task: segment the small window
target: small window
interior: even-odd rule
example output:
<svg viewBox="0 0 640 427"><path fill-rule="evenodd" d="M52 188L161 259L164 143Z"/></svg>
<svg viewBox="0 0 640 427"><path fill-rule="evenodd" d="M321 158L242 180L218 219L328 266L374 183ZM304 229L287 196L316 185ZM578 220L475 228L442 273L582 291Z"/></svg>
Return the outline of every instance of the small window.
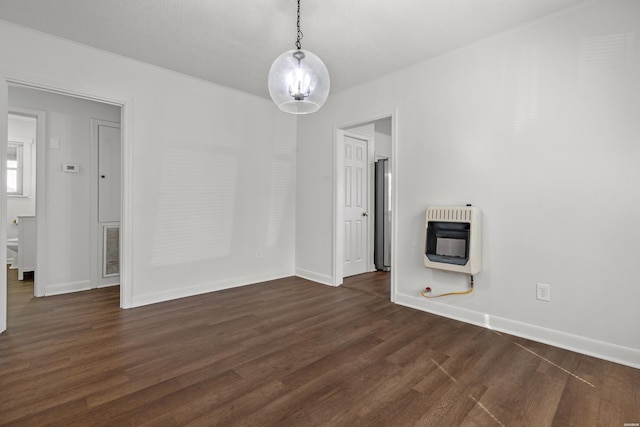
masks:
<svg viewBox="0 0 640 427"><path fill-rule="evenodd" d="M7 196L17 196L28 197L30 194L31 180L31 140L24 140L21 138L10 138L8 143L7 152Z"/></svg>
<svg viewBox="0 0 640 427"><path fill-rule="evenodd" d="M11 142L8 144L7 157L7 195L23 195L23 145Z"/></svg>

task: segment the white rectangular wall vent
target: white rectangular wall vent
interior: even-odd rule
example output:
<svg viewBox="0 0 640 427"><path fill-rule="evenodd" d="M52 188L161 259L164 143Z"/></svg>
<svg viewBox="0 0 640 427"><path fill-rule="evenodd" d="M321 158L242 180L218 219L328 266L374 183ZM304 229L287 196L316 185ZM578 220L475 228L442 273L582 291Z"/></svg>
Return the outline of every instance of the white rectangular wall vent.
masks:
<svg viewBox="0 0 640 427"><path fill-rule="evenodd" d="M458 221L471 222L474 210L478 210L477 208L469 207L435 207L427 209L427 220L438 221Z"/></svg>
<svg viewBox="0 0 640 427"><path fill-rule="evenodd" d="M119 255L120 244L119 240L120 228L119 226L105 226L103 238L104 239L103 254L103 272L102 277L105 278L119 275L119 262L120 258Z"/></svg>
<svg viewBox="0 0 640 427"><path fill-rule="evenodd" d="M427 208L425 226L425 242L424 261L425 267L471 275L477 274L481 269L481 212L478 208L469 206L461 207L444 206Z"/></svg>

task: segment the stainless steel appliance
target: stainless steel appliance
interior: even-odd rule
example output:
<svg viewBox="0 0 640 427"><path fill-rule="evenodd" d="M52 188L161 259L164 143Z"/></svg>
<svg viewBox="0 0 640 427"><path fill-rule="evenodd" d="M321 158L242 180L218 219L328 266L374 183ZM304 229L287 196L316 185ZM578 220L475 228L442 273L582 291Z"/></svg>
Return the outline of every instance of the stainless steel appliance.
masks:
<svg viewBox="0 0 640 427"><path fill-rule="evenodd" d="M391 176L389 159L382 159L375 162L375 181L374 246L374 263L377 270L384 271L390 271L391 265Z"/></svg>

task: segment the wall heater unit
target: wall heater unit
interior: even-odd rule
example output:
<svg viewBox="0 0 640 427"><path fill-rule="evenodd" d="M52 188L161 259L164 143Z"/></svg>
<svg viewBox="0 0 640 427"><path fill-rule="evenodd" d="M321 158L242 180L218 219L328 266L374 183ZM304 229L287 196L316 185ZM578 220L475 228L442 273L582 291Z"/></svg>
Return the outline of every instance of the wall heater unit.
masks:
<svg viewBox="0 0 640 427"><path fill-rule="evenodd" d="M469 206L461 207L445 207L429 207L426 212L426 231L424 261L425 267L471 275L477 274L481 269L481 212L478 208Z"/></svg>

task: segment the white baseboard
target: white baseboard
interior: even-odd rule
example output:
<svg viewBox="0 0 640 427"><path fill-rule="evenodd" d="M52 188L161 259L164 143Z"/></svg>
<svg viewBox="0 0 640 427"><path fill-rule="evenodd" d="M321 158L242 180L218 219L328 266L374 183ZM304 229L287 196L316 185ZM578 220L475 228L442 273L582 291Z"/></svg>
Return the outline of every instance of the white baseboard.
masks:
<svg viewBox="0 0 640 427"><path fill-rule="evenodd" d="M305 279L313 281L325 285L334 286L332 277L318 273L307 270L296 268L295 273L296 276Z"/></svg>
<svg viewBox="0 0 640 427"><path fill-rule="evenodd" d="M182 298L193 296L216 291L232 288L250 285L258 283L293 276L293 271L280 271L251 276L243 277L202 284L185 288L168 290L166 291L143 295L134 295L132 299L132 304L131 308Z"/></svg>
<svg viewBox="0 0 640 427"><path fill-rule="evenodd" d="M100 284L96 287L99 288L106 288L108 287L119 286L120 284L119 280L118 282L112 283Z"/></svg>
<svg viewBox="0 0 640 427"><path fill-rule="evenodd" d="M425 306L425 299L415 296L397 293L395 297L395 303L423 311L498 331L587 355L640 369L640 350L559 331L513 320L436 302L431 300Z"/></svg>
<svg viewBox="0 0 640 427"><path fill-rule="evenodd" d="M81 291L90 290L91 288L91 280L83 280L85 281L80 281L64 283L54 284L47 285L44 290L44 296L50 296L63 294Z"/></svg>

